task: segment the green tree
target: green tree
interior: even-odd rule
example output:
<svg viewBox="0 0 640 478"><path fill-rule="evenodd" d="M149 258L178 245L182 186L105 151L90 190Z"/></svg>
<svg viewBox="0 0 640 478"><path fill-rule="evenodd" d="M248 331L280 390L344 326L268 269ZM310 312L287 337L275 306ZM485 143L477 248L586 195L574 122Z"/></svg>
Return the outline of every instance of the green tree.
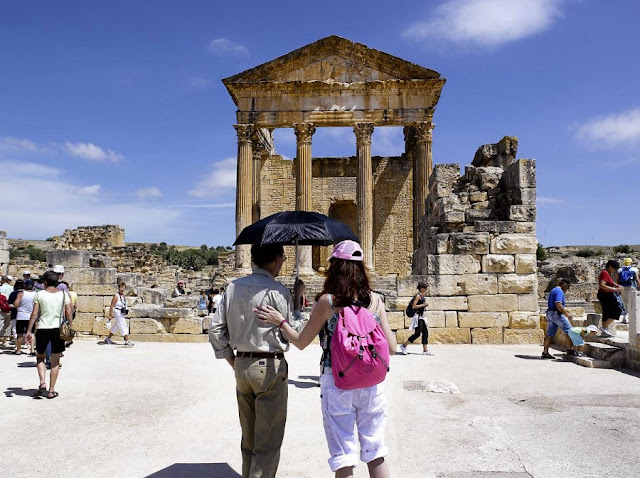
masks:
<svg viewBox="0 0 640 478"><path fill-rule="evenodd" d="M547 256L547 253L542 244L538 243L536 252L536 256L538 261L542 261L546 260Z"/></svg>

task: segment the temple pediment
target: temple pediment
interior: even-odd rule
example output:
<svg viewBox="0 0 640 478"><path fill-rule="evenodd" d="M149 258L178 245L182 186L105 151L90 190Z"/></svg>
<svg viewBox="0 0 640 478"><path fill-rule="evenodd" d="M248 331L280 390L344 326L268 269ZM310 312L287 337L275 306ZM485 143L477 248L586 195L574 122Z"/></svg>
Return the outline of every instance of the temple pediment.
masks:
<svg viewBox="0 0 640 478"><path fill-rule="evenodd" d="M441 77L439 73L394 56L368 47L337 36L329 36L270 61L225 79L223 83L228 86L241 83L333 81L347 83L393 80L434 79Z"/></svg>

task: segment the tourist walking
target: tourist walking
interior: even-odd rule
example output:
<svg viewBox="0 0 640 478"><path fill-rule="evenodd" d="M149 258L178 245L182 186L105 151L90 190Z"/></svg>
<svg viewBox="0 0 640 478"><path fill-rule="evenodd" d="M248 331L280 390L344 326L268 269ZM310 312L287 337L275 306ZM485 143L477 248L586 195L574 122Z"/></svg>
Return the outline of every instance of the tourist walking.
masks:
<svg viewBox="0 0 640 478"><path fill-rule="evenodd" d="M212 311L215 313L222 299L222 296L219 289L214 289L213 292L213 296L211 300Z"/></svg>
<svg viewBox="0 0 640 478"><path fill-rule="evenodd" d="M20 349L17 344L16 322L17 318L17 305L19 304L19 300L16 300L25 288L24 280L18 279L14 285L14 289L9 296L8 301L10 308L10 335L16 346L15 353L19 354Z"/></svg>
<svg viewBox="0 0 640 478"><path fill-rule="evenodd" d="M39 316L38 328L35 336L37 357L37 367L40 384L33 397L39 398L45 396L49 399L57 398L58 392L54 391L59 373L60 354L64 351L64 340L60 338L60 328L65 317L71 326L73 322L70 304L70 299L67 293L57 289L58 281L58 275L52 271L46 271L43 275L43 282L45 289L36 293L32 311L27 328L27 341L31 342L33 338L32 332L36 320ZM46 385L45 351L49 343L51 347L51 360L50 383L48 391Z"/></svg>
<svg viewBox="0 0 640 478"><path fill-rule="evenodd" d="M548 299L548 308L546 312L547 327L543 347L541 358L546 359L552 359L555 357L549 353L549 346L559 327L564 332L568 334L572 327L569 320L574 318L571 314L565 307L565 293L570 289L570 281L566 278L559 278L557 286L550 291ZM568 355L576 355L574 349L570 347L566 350Z"/></svg>
<svg viewBox="0 0 640 478"><path fill-rule="evenodd" d="M7 340L9 340L12 334L11 329L11 315L10 311L4 312L0 311L0 317L2 324L2 345L6 344ZM0 278L0 295L4 295L5 298L8 302L10 296L14 289L11 283L13 279L11 276L5 275Z"/></svg>
<svg viewBox="0 0 640 478"><path fill-rule="evenodd" d="M118 292L113 295L109 311L109 322L107 323L107 327L110 331L109 335L105 338L104 343L107 344L114 344L111 338L115 335L121 335L124 339L124 345L129 346L134 346L134 343L129 340L129 328L126 321L126 315L128 314L127 299L125 294L126 288L126 283L120 282L118 285Z"/></svg>
<svg viewBox="0 0 640 478"><path fill-rule="evenodd" d="M18 294L13 304L17 311L16 318L16 343L15 354L21 354L21 346L28 327L30 317L33 309L36 293L33 289L33 280L26 280L24 283L24 290ZM34 341L31 341L30 346L30 355L35 355L34 350Z"/></svg>
<svg viewBox="0 0 640 478"><path fill-rule="evenodd" d="M623 317L623 323L628 323L628 316L630 311L635 310L638 289L640 284L640 280L638 268L632 266L632 258L625 258L623 261L623 267L620 267L617 271L617 280L619 285L623 287L621 294L625 307L627 313Z"/></svg>
<svg viewBox="0 0 640 478"><path fill-rule="evenodd" d="M217 309L209 329L210 341L217 359L226 359L235 372L237 404L242 434L242 478L273 478L276 474L285 427L288 395L288 366L283 353L288 350L289 344L278 328L265 325L254 313L254 308L261 304L270 306L290 321L293 307L291 295L285 286L275 280L279 274L286 257L282 246L270 245L252 245L251 250L252 261L257 267L251 275L235 280L230 284Z"/></svg>
<svg viewBox="0 0 640 478"><path fill-rule="evenodd" d="M620 266L618 262L614 260L608 260L605 266L605 269L600 272L598 279L598 283L599 287L597 297L602 307L602 325L600 329L602 337L610 337L614 335L613 331L609 329L614 320L618 320L622 313L622 309L618 300L617 294L623 291L623 287L613 281L612 275L616 273Z"/></svg>
<svg viewBox="0 0 640 478"><path fill-rule="evenodd" d="M379 295L372 293L363 261L363 252L359 244L353 241L343 241L334 246L330 259L322 294L312 310L310 319L300 333L296 332L288 323L289 318L267 304L261 304L254 310L257 316L282 330L287 339L299 349L304 349L318 334L323 352L321 360L321 402L324 428L330 453L329 464L336 477L353 477L353 469L360 460L367 463L370 477L388 477L389 473L385 458L388 453L384 440L387 412L387 408L382 383L361 388L341 389L336 386L332 366L332 341L334 333L338 330L338 321L343 310L349 308L356 310L360 307L367 307L384 332L390 356L395 353L396 341L387 321L384 303ZM294 291L297 299L301 293L299 288ZM356 450L359 441L360 453Z"/></svg>
<svg viewBox="0 0 640 478"><path fill-rule="evenodd" d="M425 296L427 289L427 284L423 282L419 282L417 285L418 292L413 299L411 304L411 308L414 312L410 329L415 331L401 346L401 350L404 355L408 353L407 348L408 344L414 342L421 334L422 336L421 341L424 355L433 355L433 353L428 350L428 326L426 318L424 318L424 313L425 309L428 305L425 300Z"/></svg>
<svg viewBox="0 0 640 478"><path fill-rule="evenodd" d="M207 310L207 296L205 290L201 290L201 293L199 299L198 306L198 310L203 311Z"/></svg>

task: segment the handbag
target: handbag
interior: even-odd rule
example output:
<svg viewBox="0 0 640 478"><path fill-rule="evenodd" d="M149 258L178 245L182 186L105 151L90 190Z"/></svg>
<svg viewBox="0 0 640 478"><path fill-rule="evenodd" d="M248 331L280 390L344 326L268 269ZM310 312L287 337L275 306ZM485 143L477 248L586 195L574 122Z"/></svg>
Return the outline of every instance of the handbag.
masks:
<svg viewBox="0 0 640 478"><path fill-rule="evenodd" d="M61 314L61 319L59 331L59 338L64 341L68 342L72 340L76 332L70 327L69 323L65 318L65 291L62 291L63 293L62 309Z"/></svg>

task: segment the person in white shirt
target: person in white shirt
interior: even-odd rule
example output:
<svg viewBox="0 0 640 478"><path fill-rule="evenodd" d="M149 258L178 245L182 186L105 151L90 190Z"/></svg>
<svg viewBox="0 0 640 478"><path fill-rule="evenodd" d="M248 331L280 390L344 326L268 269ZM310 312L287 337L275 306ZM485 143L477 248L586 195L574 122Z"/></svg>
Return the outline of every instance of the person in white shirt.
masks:
<svg viewBox="0 0 640 478"><path fill-rule="evenodd" d="M12 334L11 329L11 312L0 312L0 319L2 319L2 344L5 344ZM13 277L6 275L0 279L0 294L5 296L7 300L15 288L11 284Z"/></svg>
<svg viewBox="0 0 640 478"><path fill-rule="evenodd" d="M617 271L617 281L623 288L621 295L627 312L623 317L623 323L628 323L628 315L630 310L634 310L636 306L636 299L640 280L638 268L632 266L632 258L625 258L623 261L623 267L620 267Z"/></svg>
<svg viewBox="0 0 640 478"><path fill-rule="evenodd" d="M215 313L222 299L222 295L220 293L219 289L216 289L213 291L214 293L212 300L212 311Z"/></svg>

